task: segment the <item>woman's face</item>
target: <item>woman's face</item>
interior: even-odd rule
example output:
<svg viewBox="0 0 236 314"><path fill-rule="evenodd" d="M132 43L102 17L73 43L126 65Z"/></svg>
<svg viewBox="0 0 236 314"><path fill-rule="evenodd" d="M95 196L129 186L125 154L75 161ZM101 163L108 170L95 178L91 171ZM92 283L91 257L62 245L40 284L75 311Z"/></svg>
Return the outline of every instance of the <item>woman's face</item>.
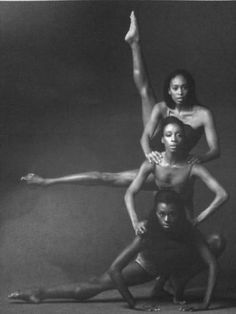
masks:
<svg viewBox="0 0 236 314"><path fill-rule="evenodd" d="M184 103L186 99L188 92L188 88L187 81L182 75L178 75L171 80L168 92L175 104L180 105Z"/></svg>
<svg viewBox="0 0 236 314"><path fill-rule="evenodd" d="M174 123L170 123L165 126L163 131L162 142L164 144L166 152L167 150L173 152L177 152L182 145L184 140L184 133L182 129L179 125Z"/></svg>
<svg viewBox="0 0 236 314"><path fill-rule="evenodd" d="M176 225L179 218L178 211L175 205L176 204L170 203L171 204L163 203L158 203L157 206L156 211L156 215L160 224L164 230L169 230L173 229Z"/></svg>

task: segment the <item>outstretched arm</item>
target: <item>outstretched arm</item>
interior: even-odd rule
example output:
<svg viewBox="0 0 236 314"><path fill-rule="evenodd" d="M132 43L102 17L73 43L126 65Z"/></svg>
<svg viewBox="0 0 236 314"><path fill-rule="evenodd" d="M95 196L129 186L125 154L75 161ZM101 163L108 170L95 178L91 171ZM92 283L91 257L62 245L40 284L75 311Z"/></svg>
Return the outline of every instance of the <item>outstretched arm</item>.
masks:
<svg viewBox="0 0 236 314"><path fill-rule="evenodd" d="M200 178L215 195L214 199L213 200L206 209L201 212L195 220L196 224L197 224L203 221L211 215L217 209L228 199L228 194L226 191L220 184L209 172L206 168L200 165L195 164L192 168L191 175Z"/></svg>
<svg viewBox="0 0 236 314"><path fill-rule="evenodd" d="M133 297L128 288L122 275L122 270L127 264L133 260L133 259L141 249L142 245L142 241L140 237L136 237L132 243L120 254L112 264L108 272L111 278L119 291L129 305L130 308L133 308L135 306L135 302Z"/></svg>
<svg viewBox="0 0 236 314"><path fill-rule="evenodd" d="M144 183L148 176L153 170L153 164L151 164L147 161L145 161L141 166L136 178L134 180L128 189L125 194L125 201L126 207L132 223L134 229L136 234L139 234L145 232L146 230L145 226L143 222L140 223L137 216L135 209L135 195L141 190Z"/></svg>
<svg viewBox="0 0 236 314"><path fill-rule="evenodd" d="M132 52L133 68L133 76L135 84L139 93L141 97L142 103L142 115L144 127L149 120L151 115L152 109L156 102L156 98L150 82L147 69L143 55L141 47L138 24L136 17L133 10L130 16L130 27L128 32L125 37L126 42L129 44Z"/></svg>

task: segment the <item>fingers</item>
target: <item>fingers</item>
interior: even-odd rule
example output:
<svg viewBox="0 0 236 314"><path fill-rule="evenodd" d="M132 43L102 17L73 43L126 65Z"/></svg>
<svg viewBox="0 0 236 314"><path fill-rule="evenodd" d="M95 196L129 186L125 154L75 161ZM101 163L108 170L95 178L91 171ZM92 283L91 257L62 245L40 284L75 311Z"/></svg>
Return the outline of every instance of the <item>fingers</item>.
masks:
<svg viewBox="0 0 236 314"><path fill-rule="evenodd" d="M197 164L201 163L201 159L199 157L195 156L190 156L187 161L187 163L192 164Z"/></svg>
<svg viewBox="0 0 236 314"><path fill-rule="evenodd" d="M142 310L150 312L159 312L160 310L160 306L157 304L153 304L155 305L143 305Z"/></svg>
<svg viewBox="0 0 236 314"><path fill-rule="evenodd" d="M159 163L161 162L162 158L162 154L160 152L156 151L152 151L151 153L147 154L146 153L146 157L150 163L160 164Z"/></svg>
<svg viewBox="0 0 236 314"><path fill-rule="evenodd" d="M180 307L179 310L179 311L186 312L193 312L194 311L194 307L192 306L186 305L184 305Z"/></svg>
<svg viewBox="0 0 236 314"><path fill-rule="evenodd" d="M142 227L140 227L136 229L136 235L139 235L140 236L144 234L145 232L146 234L147 229L144 227L140 228Z"/></svg>

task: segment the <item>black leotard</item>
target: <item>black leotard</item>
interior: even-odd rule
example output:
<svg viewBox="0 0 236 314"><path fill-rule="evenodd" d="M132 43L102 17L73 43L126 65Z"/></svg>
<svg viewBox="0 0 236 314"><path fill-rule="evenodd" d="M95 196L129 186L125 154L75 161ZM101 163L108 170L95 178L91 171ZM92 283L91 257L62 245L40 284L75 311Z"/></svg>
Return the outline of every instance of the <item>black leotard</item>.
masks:
<svg viewBox="0 0 236 314"><path fill-rule="evenodd" d="M203 132L204 132L203 127L202 127L195 129L191 126L187 124L184 124L185 134L185 140L184 145L187 152L190 152L195 146L198 142L202 136Z"/></svg>
<svg viewBox="0 0 236 314"><path fill-rule="evenodd" d="M156 276L162 274L170 274L177 271L183 271L192 264L198 259L199 259L199 255L194 244L194 229L192 225L186 220L185 222L181 223L181 227L173 232L164 230L158 222L154 232L148 232L144 237L144 248L138 255L136 261L146 272L153 276Z"/></svg>

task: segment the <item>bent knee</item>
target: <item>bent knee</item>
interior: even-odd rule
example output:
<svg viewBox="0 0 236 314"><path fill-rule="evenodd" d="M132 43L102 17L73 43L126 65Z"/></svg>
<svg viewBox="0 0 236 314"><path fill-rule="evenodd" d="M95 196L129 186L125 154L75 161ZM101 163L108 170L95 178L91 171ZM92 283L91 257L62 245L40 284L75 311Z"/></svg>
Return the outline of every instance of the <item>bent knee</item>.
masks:
<svg viewBox="0 0 236 314"><path fill-rule="evenodd" d="M226 240L223 235L219 234L213 234L209 236L208 235L207 242L213 254L217 256L217 257L222 254L222 253L225 249L226 245Z"/></svg>

